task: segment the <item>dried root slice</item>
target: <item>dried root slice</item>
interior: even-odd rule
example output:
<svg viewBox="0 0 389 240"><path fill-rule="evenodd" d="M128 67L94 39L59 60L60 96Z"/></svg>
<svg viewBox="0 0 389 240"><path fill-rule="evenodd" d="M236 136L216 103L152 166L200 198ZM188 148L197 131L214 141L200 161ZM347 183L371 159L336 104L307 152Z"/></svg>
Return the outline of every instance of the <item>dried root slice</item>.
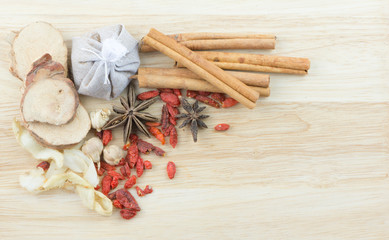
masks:
<svg viewBox="0 0 389 240"><path fill-rule="evenodd" d="M82 105L79 105L77 109L76 115L74 119L70 122L66 124L62 125L53 125L45 123L31 122L25 122L26 127L36 139L40 143L45 146L52 148L59 149L69 148L83 140L91 128L91 124L88 113Z"/></svg>
<svg viewBox="0 0 389 240"><path fill-rule="evenodd" d="M22 98L20 107L23 119L27 122L35 122L46 123L56 125L61 125L66 124L73 120L76 114L76 111L79 105L79 98L72 81L63 77L57 77L51 78L40 79L39 81L35 81L26 88Z"/></svg>
<svg viewBox="0 0 389 240"><path fill-rule="evenodd" d="M12 43L11 52L11 61L10 72L23 81L25 80L27 75L31 69L34 62L48 52L52 56L54 61L59 62L64 68L66 77L67 61L67 49L61 33L49 23L43 22L35 22L23 28L15 37Z"/></svg>
<svg viewBox="0 0 389 240"><path fill-rule="evenodd" d="M56 75L60 75L64 77L66 77L65 69L61 63L53 61L51 55L49 54L44 54L44 55L33 63L32 68L29 73L28 73L26 78L25 85L27 86L33 82L33 81L37 81L42 78L51 77L55 76Z"/></svg>

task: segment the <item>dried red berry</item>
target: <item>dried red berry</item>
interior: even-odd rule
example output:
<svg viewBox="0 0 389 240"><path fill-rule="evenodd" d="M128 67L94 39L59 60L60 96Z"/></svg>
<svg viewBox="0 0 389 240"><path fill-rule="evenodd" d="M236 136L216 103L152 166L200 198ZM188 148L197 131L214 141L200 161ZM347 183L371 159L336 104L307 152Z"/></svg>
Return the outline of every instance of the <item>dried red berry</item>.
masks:
<svg viewBox="0 0 389 240"><path fill-rule="evenodd" d="M220 124L216 125L214 129L217 131L224 131L228 130L230 126L227 124L221 123L223 124Z"/></svg>
<svg viewBox="0 0 389 240"><path fill-rule="evenodd" d="M136 187L136 191L138 196L141 197L145 195L145 194L142 189L140 189L137 185Z"/></svg>
<svg viewBox="0 0 389 240"><path fill-rule="evenodd" d="M165 140L164 136L160 130L158 128L154 127L151 127L148 129L150 133L160 141L163 146L165 144Z"/></svg>
<svg viewBox="0 0 389 240"><path fill-rule="evenodd" d="M143 163L143 159L140 157L138 157L138 162L137 160L136 168L137 176L138 178L142 176L144 168Z"/></svg>
<svg viewBox="0 0 389 240"><path fill-rule="evenodd" d="M225 95L222 93L213 93L211 94L211 98L212 98L217 101L221 103L225 100Z"/></svg>
<svg viewBox="0 0 389 240"><path fill-rule="evenodd" d="M162 93L173 93L174 92L173 89L165 88L159 88L158 90Z"/></svg>
<svg viewBox="0 0 389 240"><path fill-rule="evenodd" d="M119 208L117 209L122 209L123 207L123 205L121 205L119 200L116 199L112 201L114 207Z"/></svg>
<svg viewBox="0 0 389 240"><path fill-rule="evenodd" d="M110 130L105 130L103 131L102 142L105 147L112 139L112 131Z"/></svg>
<svg viewBox="0 0 389 240"><path fill-rule="evenodd" d="M156 127L161 126L161 123L157 122L146 122L145 125L149 127Z"/></svg>
<svg viewBox="0 0 389 240"><path fill-rule="evenodd" d="M101 168L102 168L108 171L112 170L116 170L116 167L111 165L104 161L100 161L100 164Z"/></svg>
<svg viewBox="0 0 389 240"><path fill-rule="evenodd" d="M101 182L102 188L102 193L105 195L107 195L111 189L111 187L112 177L108 175L105 175L102 180L102 184Z"/></svg>
<svg viewBox="0 0 389 240"><path fill-rule="evenodd" d="M176 167L174 163L174 162L169 161L167 165L167 173L169 178L172 179L174 178L176 171Z"/></svg>
<svg viewBox="0 0 389 240"><path fill-rule="evenodd" d="M235 99L228 97L223 101L222 106L224 108L226 108L231 107L237 104L238 103Z"/></svg>
<svg viewBox="0 0 389 240"><path fill-rule="evenodd" d="M133 175L125 182L124 187L126 188L130 188L136 184L136 181L137 179L135 175Z"/></svg>
<svg viewBox="0 0 389 240"><path fill-rule="evenodd" d="M136 97L140 100L146 100L150 99L159 95L159 91L155 90L151 91L149 91L141 93Z"/></svg>
<svg viewBox="0 0 389 240"><path fill-rule="evenodd" d="M178 97L178 96L174 95L176 94L170 93L162 92L160 95L162 101L164 101L164 102L173 106L176 107L180 105L180 101Z"/></svg>
<svg viewBox="0 0 389 240"><path fill-rule="evenodd" d="M116 177L112 177L111 185L111 189L115 189L118 185L119 184L118 180L120 180Z"/></svg>
<svg viewBox="0 0 389 240"><path fill-rule="evenodd" d="M191 90L187 90L186 96L190 98L195 98L198 94L198 92L196 91Z"/></svg>
<svg viewBox="0 0 389 240"><path fill-rule="evenodd" d="M106 173L112 177L115 177L119 179L120 180L126 179L125 178L125 177L115 171L111 171L113 170L109 171Z"/></svg>
<svg viewBox="0 0 389 240"><path fill-rule="evenodd" d="M197 95L195 98L195 99L208 105L216 108L220 108L220 104L214 100L208 97L200 95Z"/></svg>
<svg viewBox="0 0 389 240"><path fill-rule="evenodd" d="M137 160L139 155L138 150L137 144L135 143L131 143L131 144L127 151L127 156L126 156L129 163L130 164L129 167L132 168L135 166Z"/></svg>
<svg viewBox="0 0 389 240"><path fill-rule="evenodd" d="M100 185L96 185L96 187L94 188L96 191L100 189Z"/></svg>
<svg viewBox="0 0 389 240"><path fill-rule="evenodd" d="M50 163L46 161L43 161L37 165L37 169L39 167L43 169L45 171L47 171L50 166Z"/></svg>
<svg viewBox="0 0 389 240"><path fill-rule="evenodd" d="M147 160L143 162L144 164L145 169L152 169L152 165L150 161Z"/></svg>
<svg viewBox="0 0 389 240"><path fill-rule="evenodd" d="M178 135L175 127L173 127L170 132L170 137L169 141L171 146L174 148L176 147L178 140Z"/></svg>
<svg viewBox="0 0 389 240"><path fill-rule="evenodd" d="M198 94L204 96L208 96L212 93L205 91L198 91Z"/></svg>
<svg viewBox="0 0 389 240"><path fill-rule="evenodd" d="M173 93L179 97L181 97L182 96L181 91L180 89L173 89Z"/></svg>
<svg viewBox="0 0 389 240"><path fill-rule="evenodd" d="M146 185L145 189L143 190L144 194L149 194L153 192L152 186L151 188L149 185Z"/></svg>
<svg viewBox="0 0 389 240"><path fill-rule="evenodd" d="M126 163L126 159L124 158L122 158L116 166L122 166ZM126 150L126 149L125 148L125 150Z"/></svg>
<svg viewBox="0 0 389 240"><path fill-rule="evenodd" d="M120 209L120 214L123 219L127 219L128 220L136 216L137 212L133 210L126 209L122 209L121 211Z"/></svg>

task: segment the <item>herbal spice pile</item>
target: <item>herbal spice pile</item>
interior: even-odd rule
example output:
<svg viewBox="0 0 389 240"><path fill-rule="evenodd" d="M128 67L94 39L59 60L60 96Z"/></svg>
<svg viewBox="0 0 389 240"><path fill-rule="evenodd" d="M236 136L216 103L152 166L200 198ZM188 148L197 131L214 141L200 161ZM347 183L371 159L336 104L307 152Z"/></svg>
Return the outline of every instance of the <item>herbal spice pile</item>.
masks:
<svg viewBox="0 0 389 240"><path fill-rule="evenodd" d="M153 29L142 39L140 51L147 52L158 50L176 61L175 68L138 68L139 62L138 51L134 46L138 43L125 29L123 25L105 27L79 38L73 39L72 59L74 82L67 78L67 49L60 32L48 23L39 22L28 25L17 34L11 44L11 72L23 82L21 104L21 121L13 121L13 128L16 139L34 158L41 161L35 168L20 176L20 185L31 192L36 193L57 188L75 191L80 197L84 205L102 215L107 216L112 214L114 207L120 209L120 215L125 219L132 219L141 209L129 189L134 188L138 196L142 197L153 192L153 188L149 185L142 187L136 185L137 180L146 171L152 169L152 162L143 159L143 154L153 153L158 156L165 156L165 151L158 147L141 139L136 133L137 131L148 137L154 136L163 146L169 137L169 143L174 149L178 143L177 119L182 121L178 128L189 127L192 133L193 141L197 141L199 128L208 128L204 121L210 116L203 114L205 106L200 106L200 102L215 108L226 108L235 106L239 102L249 108L254 108L259 97L268 97L270 93L270 76L266 74L246 72L269 72L306 75L311 64L308 59L254 54L218 52L195 52L191 50L244 49L275 49L275 36L258 34L192 33L171 35L167 36ZM113 100L127 85L129 76L137 70L137 75L133 75L130 79L138 79L139 87L157 89L144 92L136 95L133 83L127 87L127 98L120 97L121 107L115 106L111 109L98 109L88 113L80 103L78 93ZM123 127L123 147L112 144L112 128ZM160 98L163 102L160 119L145 110ZM173 179L177 170L174 162L168 162L166 169L168 178ZM217 131L227 131L230 126L224 122L213 127ZM96 130L96 136L89 139L85 139L91 127ZM96 36L100 34L106 38L108 32L113 33L113 38L104 39ZM112 66L119 62L122 67L120 71ZM83 57L87 51L91 58L87 62ZM186 90L186 98L181 93L182 89ZM88 42L93 42L97 46L90 46ZM122 182L123 188L117 189ZM92 69L101 69L94 73ZM180 105L184 111L180 112Z"/></svg>

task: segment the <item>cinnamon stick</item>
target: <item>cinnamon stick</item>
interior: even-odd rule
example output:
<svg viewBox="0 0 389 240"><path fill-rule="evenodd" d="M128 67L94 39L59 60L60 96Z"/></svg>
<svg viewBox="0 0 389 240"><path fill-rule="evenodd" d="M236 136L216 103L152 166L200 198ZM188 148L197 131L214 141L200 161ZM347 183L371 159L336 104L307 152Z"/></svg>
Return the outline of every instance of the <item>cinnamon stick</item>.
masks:
<svg viewBox="0 0 389 240"><path fill-rule="evenodd" d="M152 75L169 76L173 76L187 78L198 79L202 79L197 75L188 69L182 68L138 68L138 75ZM226 71L230 74L234 76L240 80L244 83L249 86L254 86L266 88L269 86L270 78L269 74L263 74L243 72L231 71Z"/></svg>
<svg viewBox="0 0 389 240"><path fill-rule="evenodd" d="M237 33L222 33L202 32L199 32L195 33L190 33L172 34L167 36L174 38L178 42L191 40L208 39L234 39L238 38L257 39L276 39L275 35L265 34L259 34Z"/></svg>
<svg viewBox="0 0 389 240"><path fill-rule="evenodd" d="M203 39L193 40L181 41L180 43L185 46L192 50L204 50L227 49L275 49L275 39L263 39L237 38L235 39ZM151 47L144 44L141 44L140 52L149 52L156 51Z"/></svg>
<svg viewBox="0 0 389 240"><path fill-rule="evenodd" d="M288 57L267 55L255 54L232 53L226 52L197 52L201 55L208 60L214 62L218 66L224 69L247 71L269 72L278 73L301 74L307 74L307 72L310 67L310 61L306 58L302 58ZM178 62L177 67L183 67Z"/></svg>
<svg viewBox="0 0 389 240"><path fill-rule="evenodd" d="M179 76L163 75L157 75L146 73L143 71L139 71L137 75L133 77L138 79L139 87L144 88L165 88L182 89L199 91L216 92L223 92L217 88L206 81L200 79L196 79ZM266 97L270 95L270 87L258 87L250 86L251 88L259 93L261 97Z"/></svg>
<svg viewBox="0 0 389 240"><path fill-rule="evenodd" d="M142 38L144 42L149 45L168 56L181 63L190 70L197 74L201 78L206 80L214 86L249 108L254 108L259 95L256 91L250 88L233 76L224 71L211 62L208 61L196 53L163 34L152 28L146 37Z"/></svg>

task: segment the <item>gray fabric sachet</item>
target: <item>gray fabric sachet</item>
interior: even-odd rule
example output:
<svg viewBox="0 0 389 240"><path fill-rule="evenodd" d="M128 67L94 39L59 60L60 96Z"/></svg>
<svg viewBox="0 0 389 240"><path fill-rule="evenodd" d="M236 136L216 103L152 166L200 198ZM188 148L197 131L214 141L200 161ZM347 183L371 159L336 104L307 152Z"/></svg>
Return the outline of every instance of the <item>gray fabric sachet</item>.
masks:
<svg viewBox="0 0 389 240"><path fill-rule="evenodd" d="M123 25L115 25L101 28L96 30L81 37L74 37L72 41L72 51L71 58L73 75L75 84L78 91L81 94L103 99L110 100L118 97L131 80L128 78L136 73L140 64L138 49L138 42L128 33Z"/></svg>

